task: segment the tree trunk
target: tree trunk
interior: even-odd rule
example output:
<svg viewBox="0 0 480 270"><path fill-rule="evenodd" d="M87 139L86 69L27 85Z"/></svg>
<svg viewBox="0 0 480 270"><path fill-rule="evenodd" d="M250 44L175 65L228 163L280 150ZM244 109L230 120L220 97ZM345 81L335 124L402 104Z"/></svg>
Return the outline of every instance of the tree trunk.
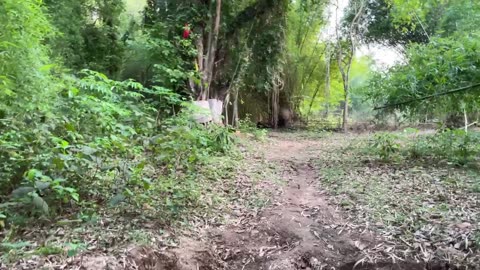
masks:
<svg viewBox="0 0 480 270"><path fill-rule="evenodd" d="M354 34L355 28L359 21L363 12L365 3L361 0L359 9L351 23L349 31L349 50L348 55L344 55L344 51L342 45L341 39L339 33L339 25L336 26L337 44L337 56L338 64L342 77L344 88L344 98L343 121L343 130L346 134L348 131L348 117L349 87L349 78L351 67L355 53L355 49ZM338 16L338 2L337 0L337 18Z"/></svg>
<svg viewBox="0 0 480 270"><path fill-rule="evenodd" d="M344 100L343 117L343 121L342 126L344 133L347 133L348 131L348 125L349 105L348 107L349 99L349 88L348 75L345 82L344 80Z"/></svg>
<svg viewBox="0 0 480 270"><path fill-rule="evenodd" d="M279 90L276 84L274 82L273 86L272 95L271 103L272 102L272 112L271 124L274 129L276 129L278 128L279 116Z"/></svg>
<svg viewBox="0 0 480 270"><path fill-rule="evenodd" d="M225 126L228 126L229 124L229 114L228 110L229 110L230 97L230 93L227 93L224 103L224 107L225 115L224 122Z"/></svg>
<svg viewBox="0 0 480 270"><path fill-rule="evenodd" d="M309 105L309 109L307 115L307 123L311 114L312 109L315 99L317 96L321 86L321 84L322 83L318 82L315 90L314 91L314 95L313 93L312 99Z"/></svg>
<svg viewBox="0 0 480 270"><path fill-rule="evenodd" d="M236 89L235 94L233 107L232 120L232 124L234 127L238 127L239 121L239 117L238 102L238 98L239 92L238 94L238 89Z"/></svg>
<svg viewBox="0 0 480 270"><path fill-rule="evenodd" d="M331 66L331 59L330 44L327 44L327 46L325 58L326 65L325 80L325 94L324 92L325 98L325 118L327 118L329 113L329 109L330 101L329 103L330 97L330 93L331 81L330 76L331 70L330 72Z"/></svg>
<svg viewBox="0 0 480 270"><path fill-rule="evenodd" d="M202 97L204 100L209 98L210 94L211 86L212 81L215 62L216 51L218 40L220 28L221 16L222 0L216 0L216 9L214 23L213 28L213 32L210 32L209 37L207 52L207 59L205 67L205 71L203 75L204 81L205 90L203 91L203 95Z"/></svg>
<svg viewBox="0 0 480 270"><path fill-rule="evenodd" d="M348 132L348 117L349 87L349 75L354 53L354 49L353 45L350 49L350 54L349 58L345 64L342 60L343 56L343 49L341 44L339 44L338 47L337 58L340 71L344 88L344 98L343 119L342 128L345 134L346 133Z"/></svg>

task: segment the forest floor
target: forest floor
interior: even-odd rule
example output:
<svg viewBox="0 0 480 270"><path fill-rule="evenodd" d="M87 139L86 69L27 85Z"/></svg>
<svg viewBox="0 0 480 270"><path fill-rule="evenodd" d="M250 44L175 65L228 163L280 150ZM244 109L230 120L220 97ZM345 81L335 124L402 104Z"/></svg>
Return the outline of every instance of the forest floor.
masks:
<svg viewBox="0 0 480 270"><path fill-rule="evenodd" d="M359 150L370 135L292 132L273 132L266 143L253 142L248 148L256 153L245 159L242 168L249 168L256 171L257 179L251 180L252 174L245 171L238 176L234 185L242 194L238 195L238 203L231 203L214 215L213 222L191 222L190 228L173 235L175 244L143 245L128 245L122 250L103 255L93 252L71 258L51 269L143 269L204 270L227 269L237 270L260 269L280 270L299 269L335 269L339 270L362 269L456 269L453 262L459 262L460 269L478 269L480 255L472 242L478 235L476 229L479 225L479 192L474 190L479 175L461 168L448 168L441 164L381 163Z"/></svg>
<svg viewBox="0 0 480 270"><path fill-rule="evenodd" d="M388 209L388 204L402 208L415 207L409 210L413 216L404 218L416 219L416 210L425 206L422 202L405 200L401 196L423 197L433 186L413 190L403 187L415 185L421 186L422 176L409 183L410 166L403 164L403 170L394 165L377 164L364 154L358 151L370 136L354 134L350 135L319 133L272 133L269 147L264 148L266 159L278 166L283 186L274 186L277 191L270 206L256 215L239 219L237 223L210 231L209 234L227 269L341 269L450 269L456 259L466 262L466 257L479 259L479 253L474 254L466 245L467 253L456 241L464 245L465 235L472 233L473 224L458 219L441 225L437 220L429 220L424 227L412 233L414 237L409 238L408 229L400 227L415 226L407 221L389 224L386 218L398 209ZM471 190L464 191L450 201L448 206L459 219L462 212L468 212L467 216L478 221L478 194L469 196ZM418 169L412 173L434 177L443 171L435 167L433 173L411 166ZM400 188L395 188L392 184L399 175L404 176L403 183L397 183ZM450 172L449 175L457 180L462 176ZM448 232L435 234L432 228ZM400 210L393 215L409 215ZM390 197L396 189L398 198ZM360 196L369 198L365 200L354 200ZM379 174L382 180L374 182ZM440 238L445 241L432 242Z"/></svg>

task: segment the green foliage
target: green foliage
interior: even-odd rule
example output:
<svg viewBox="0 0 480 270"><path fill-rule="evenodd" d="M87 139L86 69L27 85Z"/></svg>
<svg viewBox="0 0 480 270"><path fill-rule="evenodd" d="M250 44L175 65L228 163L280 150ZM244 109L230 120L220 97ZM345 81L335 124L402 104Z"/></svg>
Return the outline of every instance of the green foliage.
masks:
<svg viewBox="0 0 480 270"><path fill-rule="evenodd" d="M397 153L400 148L400 144L397 142L398 138L397 136L391 133L385 133L376 133L373 138L370 142L370 147L382 160L386 161L391 159L393 155Z"/></svg>
<svg viewBox="0 0 480 270"><path fill-rule="evenodd" d="M6 252L8 252L12 250L15 250L24 248L29 246L32 244L29 242L18 242L12 243L4 242L0 244L0 249Z"/></svg>
<svg viewBox="0 0 480 270"><path fill-rule="evenodd" d="M409 151L413 157L422 158L427 158L435 160L446 160L450 163L457 165L464 165L471 164L479 158L480 154L480 149L479 145L480 141L480 135L476 132L466 132L463 130L447 130L434 135L418 137L410 144Z"/></svg>
<svg viewBox="0 0 480 270"><path fill-rule="evenodd" d="M164 32L166 27L159 22L153 29L139 30L131 33L129 39L126 43L125 67L122 73L123 77L135 79L145 85L154 85L176 90L177 93L185 92L185 87L184 80L194 73L186 68L193 68L192 64L188 62L180 56L183 47L179 46L174 42L167 39L168 37Z"/></svg>
<svg viewBox="0 0 480 270"><path fill-rule="evenodd" d="M299 107L299 112L306 116L313 111L317 112L329 105L325 105L330 103L334 106L339 104L334 95L329 95L328 90L324 90L326 73L326 64L323 60L328 58L330 54L328 41L318 40L318 34L325 23L323 17L318 15L324 11L327 1L296 1L292 6L288 12L286 45L288 52L285 63L286 67L285 71L286 83L285 87L290 94L291 102ZM331 72L334 78L336 73Z"/></svg>
<svg viewBox="0 0 480 270"><path fill-rule="evenodd" d="M377 132L370 141L368 149L376 154L383 160L391 160L397 153L399 158L404 158L409 160L413 160L431 162L444 162L449 164L462 166L467 165L474 165L480 157L480 134L477 132L466 132L463 130L445 130L429 135L422 135L418 129L409 128L405 130L403 134L399 135L393 133Z"/></svg>
<svg viewBox="0 0 480 270"><path fill-rule="evenodd" d="M264 141L266 140L268 131L265 129L259 129L256 124L256 123L251 120L249 115L247 115L244 119L240 120L239 121L238 130L244 133L251 134L253 135L256 140L260 141Z"/></svg>
<svg viewBox="0 0 480 270"><path fill-rule="evenodd" d="M121 33L119 28L121 23L120 17L124 10L124 1L110 0L46 0L45 5L51 18L52 23L60 33L49 41L52 47L53 55L60 57L60 61L64 62L67 67L77 70L86 68L102 72L112 77L117 78L120 74L121 69L123 65L124 45L120 39Z"/></svg>
<svg viewBox="0 0 480 270"><path fill-rule="evenodd" d="M57 101L58 106L54 111L60 116L49 119L46 123L39 123L39 128L45 129L44 133L37 133L39 141L35 144L20 140L26 131L12 131L13 137L2 136L4 145L11 145L10 149L25 147L28 143L28 156L23 157L25 172L21 174L18 182L14 182L18 165L14 160L3 163L5 180L1 183L9 188L2 190L6 196L12 190L12 203L1 209L9 214L10 220L16 220L15 216L30 213L31 205L35 206L37 212L46 215L61 212L64 207L79 202L80 198L86 203L92 200L110 201L112 206L116 206L121 202L130 202L137 206L154 201L159 208L180 213L180 209L190 207L198 198L198 188L193 187L193 179L184 185L174 180L186 175L190 178L198 166L211 155L232 151L233 139L225 127L210 126L206 128L193 123L186 107L180 115L166 119L158 126L156 116L165 113L165 109L180 105L181 99L166 88L156 87L147 90L142 85L131 80L120 82L111 80L101 73L85 70L81 78L67 77L63 82L65 89ZM158 165L165 170L163 176L155 176ZM163 201L155 201L158 192L164 194ZM151 104L160 106L155 109ZM4 152L5 156L12 152ZM14 143L11 138L17 139Z"/></svg>
<svg viewBox="0 0 480 270"><path fill-rule="evenodd" d="M394 26L401 36L378 37L385 38L390 44L402 44L401 50L405 52L404 62L385 71L378 72L370 81L370 85L366 89L367 94L376 105L391 105L384 112L391 113L399 109L411 119L440 118L450 126L458 126L459 119L463 119L464 112L471 118L478 110L478 97L475 93L478 87L471 88L461 92L448 93L444 95L439 95L451 90L478 83L479 49L480 34L475 26L480 22L478 14L480 3L466 0L454 1L411 1L395 0L385 1L381 0L371 2L372 5L381 4L391 15L386 17L367 15L373 18L384 18L379 20L374 19L369 21L372 27L385 25ZM423 33L423 39L414 38L418 32ZM367 36L364 41L372 42ZM374 33L369 31L366 36ZM430 98L422 100L425 96ZM415 36L407 37L411 34Z"/></svg>
<svg viewBox="0 0 480 270"><path fill-rule="evenodd" d="M42 12L39 2L34 0L20 1L7 0L0 3L0 22L2 26L2 35L0 35L0 101L0 128L12 117L16 116L23 117L29 116L30 121L37 121L37 117L30 114L37 109L43 114L52 104L52 97L57 93L49 74L49 70L54 66L48 65L47 47L43 45L44 39L53 33L52 29L46 17Z"/></svg>
<svg viewBox="0 0 480 270"><path fill-rule="evenodd" d="M48 62L47 47L43 45L44 39L52 33L51 27L43 13L38 1L28 1L1 1L0 6L0 21L4 27L0 39L0 101L0 157L2 161L0 167L0 196L10 192L22 182L23 174L28 170L31 161L37 150L47 148L45 144L50 133L49 129L54 127L46 121L54 116L53 109L59 93L59 88L56 80L50 73L52 67ZM32 197L39 205L40 199Z"/></svg>
<svg viewBox="0 0 480 270"><path fill-rule="evenodd" d="M203 161L213 152L218 151L227 151L232 145L232 138L228 131L222 127L213 126L205 128L199 126L190 120L190 114L186 113L168 120L164 124L162 135L155 137L153 144L153 149L157 154L156 159L163 164L170 171L175 173L179 170L190 170Z"/></svg>
<svg viewBox="0 0 480 270"><path fill-rule="evenodd" d="M416 45L411 47L408 54L409 64L395 67L387 72L377 74L370 82L371 96L378 105L393 104L417 99L425 96L439 93L477 82L479 61L479 36L473 34L469 36L464 36L448 38L435 38L427 45ZM429 100L413 102L399 106L412 117L424 115L428 113L450 112L450 114L461 114L465 108L468 112L476 110L478 100L474 90L463 93L459 93L436 98L433 102Z"/></svg>
<svg viewBox="0 0 480 270"><path fill-rule="evenodd" d="M83 243L73 242L71 243L67 243L65 248L67 249L67 255L68 257L72 257L76 255L80 252L86 249L86 245Z"/></svg>
<svg viewBox="0 0 480 270"><path fill-rule="evenodd" d="M60 214L78 210L83 220L90 220L99 206L108 205L112 207L135 206L137 210L145 204L160 210L166 221L198 203L202 188L194 179L198 170L211 156L235 153L234 140L229 129L218 125L200 126L191 120L191 107L182 96L188 95L185 81L198 78L191 60L197 55L193 39L185 40L178 33L184 20L165 14L170 20L155 20L143 32L132 26L122 44L119 37L119 19L123 9L122 1L68 1L46 0L44 9L41 1L30 0L17 2L8 0L0 3L0 21L3 25L0 45L0 228L26 224L29 218L54 218ZM123 64L124 48L130 65L123 75L140 79L144 85L131 79L120 81L110 79L104 72L114 77L118 75ZM140 73L133 72L135 60L141 63ZM179 14L185 11L176 3L171 2ZM205 19L198 11L191 10L198 20ZM63 69L61 63L74 70L74 75ZM56 57L58 65L51 65L52 59L49 53ZM99 71L88 70L84 67L93 68Z"/></svg>
<svg viewBox="0 0 480 270"><path fill-rule="evenodd" d="M209 131L210 135L213 139L212 147L216 152L227 153L233 149L234 142L234 138L231 133L229 129L215 124L213 124L209 127Z"/></svg>
<svg viewBox="0 0 480 270"><path fill-rule="evenodd" d="M411 17L418 9L411 10L407 13L402 12L402 14L407 15L409 20L405 20L405 16L401 19L400 12L396 7L404 7L398 4L392 4L393 0L376 0L374 1L366 1L366 11L363 16L362 20L366 29L362 34L361 38L367 43L382 44L393 47L405 46L411 43L428 43L428 34L435 30L430 28L430 26L434 27L434 23L428 25L427 35L419 25L417 26L418 22ZM344 22L351 22L355 15L354 9L349 8ZM436 13L426 14L428 20L436 20L437 18ZM407 1L411 2L415 1Z"/></svg>
<svg viewBox="0 0 480 270"><path fill-rule="evenodd" d="M53 55L59 57L67 67L80 69L85 68L86 60L85 60L87 52L85 48L84 30L87 24L92 23L88 20L87 1L85 0L44 0L44 3L50 16L50 21L59 33L48 40L52 50Z"/></svg>
<svg viewBox="0 0 480 270"><path fill-rule="evenodd" d="M46 245L35 250L35 254L36 254L44 256L56 255L57 254L62 254L64 251L62 247Z"/></svg>

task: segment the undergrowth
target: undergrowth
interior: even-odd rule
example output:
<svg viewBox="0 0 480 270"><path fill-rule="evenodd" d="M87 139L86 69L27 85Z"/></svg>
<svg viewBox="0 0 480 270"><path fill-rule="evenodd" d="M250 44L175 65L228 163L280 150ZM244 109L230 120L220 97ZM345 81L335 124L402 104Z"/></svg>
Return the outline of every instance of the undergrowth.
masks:
<svg viewBox="0 0 480 270"><path fill-rule="evenodd" d="M129 216L133 218L148 218L156 223L168 225L184 218L193 211L206 208L206 199L215 197L213 187L225 179L231 179L235 166L242 157L236 149L235 138L228 128L212 124L204 127L191 120L192 105L170 90L159 87L148 89L131 80L122 82L111 80L101 73L85 70L80 76L64 78L56 82L59 90L55 108L49 108L31 115L10 114L0 121L0 179L0 248L3 262L13 262L22 254L52 254L67 250L73 255L85 244L80 237L66 237L55 245L38 246L37 237L26 236L29 230L40 228L81 228L86 226L89 231L105 218L116 224L114 216ZM217 173L209 177L198 177L206 168ZM172 113L169 118L158 119L158 114Z"/></svg>
<svg viewBox="0 0 480 270"><path fill-rule="evenodd" d="M253 136L256 140L264 142L266 140L267 134L268 133L266 129L261 129L257 127L256 123L255 123L250 119L250 115L246 115L246 117L245 118L238 121L238 130L241 132L253 135Z"/></svg>
<svg viewBox="0 0 480 270"><path fill-rule="evenodd" d="M476 167L480 158L480 133L473 131L467 132L463 130L447 130L439 131L434 134L426 135L422 135L419 130L410 128L401 133L390 133L384 132L376 133L369 141L369 145L364 151L378 156L382 161L389 162L401 159L411 159L428 162L445 162L451 165Z"/></svg>

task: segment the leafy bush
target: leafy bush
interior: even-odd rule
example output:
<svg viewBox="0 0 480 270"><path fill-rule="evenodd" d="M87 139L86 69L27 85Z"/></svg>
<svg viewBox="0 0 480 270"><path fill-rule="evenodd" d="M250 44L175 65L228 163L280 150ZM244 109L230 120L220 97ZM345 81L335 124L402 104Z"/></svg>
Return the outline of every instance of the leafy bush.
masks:
<svg viewBox="0 0 480 270"><path fill-rule="evenodd" d="M376 133L370 143L370 147L381 159L385 161L391 159L393 154L397 153L400 149L400 145L397 141L399 137L394 134L390 133Z"/></svg>
<svg viewBox="0 0 480 270"><path fill-rule="evenodd" d="M401 153L404 158L421 159L436 161L444 160L454 165L464 165L471 164L478 160L480 156L480 134L474 131L466 132L463 130L446 130L430 135L421 135L417 129L406 129L404 133L405 137L401 137L391 133L377 133L370 141L368 149L376 154L383 160L390 160L395 153Z"/></svg>
<svg viewBox="0 0 480 270"><path fill-rule="evenodd" d="M238 128L241 132L248 133L252 134L255 138L255 139L259 141L263 141L266 139L268 132L266 129L259 129L256 124L257 123L253 122L250 118L250 115L247 115L244 119L240 120L239 119Z"/></svg>
<svg viewBox="0 0 480 270"><path fill-rule="evenodd" d="M167 211L180 212L179 208L193 205L198 198L198 189L191 180L182 182L178 179L192 177L197 166L216 153L226 153L233 148L233 138L226 128L218 126L201 126L191 121L188 108L181 113L160 122L157 116L173 106L180 106L181 98L167 89L159 87L147 89L140 84L129 80L121 82L111 80L101 73L86 70L81 73L81 78L67 77L58 82L62 84L64 89L56 101L58 105L44 122L36 122L34 129L18 130L15 124L2 126L5 132L0 135L0 156L3 160L0 185L2 189L1 194L8 202L0 205L3 215L14 221L18 215L47 215L60 212L65 206L90 205L94 202L109 202L113 207L123 203L131 203L139 207L147 202ZM161 201L153 199L163 193ZM158 108L153 108L151 104L157 104Z"/></svg>
<svg viewBox="0 0 480 270"><path fill-rule="evenodd" d="M429 157L435 159L444 159L456 165L465 165L476 160L480 153L480 135L475 132L466 132L463 130L447 130L430 136L418 137L410 146L410 152L416 153L416 157Z"/></svg>

